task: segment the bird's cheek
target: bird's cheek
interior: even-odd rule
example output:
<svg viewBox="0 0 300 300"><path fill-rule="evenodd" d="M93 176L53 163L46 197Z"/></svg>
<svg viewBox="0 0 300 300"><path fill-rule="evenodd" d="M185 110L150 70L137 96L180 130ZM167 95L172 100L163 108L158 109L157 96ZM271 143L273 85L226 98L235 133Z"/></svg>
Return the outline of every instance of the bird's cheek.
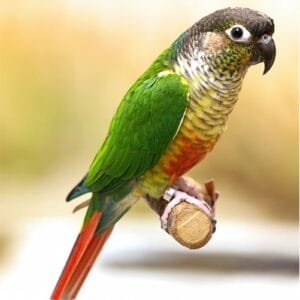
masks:
<svg viewBox="0 0 300 300"><path fill-rule="evenodd" d="M263 59L260 53L257 49L256 47L252 47L254 48L252 49L250 57L249 62L250 65L254 65L262 62L263 60Z"/></svg>
<svg viewBox="0 0 300 300"><path fill-rule="evenodd" d="M245 66L247 66L251 60L253 56L251 52L249 51L245 51L243 55L242 56L241 63Z"/></svg>
<svg viewBox="0 0 300 300"><path fill-rule="evenodd" d="M208 33L207 33L203 41L203 48L208 50L213 53L217 53L223 50L228 43L228 42L225 36L222 34L220 33L210 32Z"/></svg>

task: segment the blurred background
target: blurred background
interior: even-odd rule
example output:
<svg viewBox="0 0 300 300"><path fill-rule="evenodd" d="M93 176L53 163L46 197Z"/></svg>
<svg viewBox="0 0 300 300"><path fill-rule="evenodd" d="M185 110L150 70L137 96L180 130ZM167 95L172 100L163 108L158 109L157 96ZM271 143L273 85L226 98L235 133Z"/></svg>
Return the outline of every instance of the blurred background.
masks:
<svg viewBox="0 0 300 300"><path fill-rule="evenodd" d="M252 67L247 74L239 100L229 120L228 129L208 158L189 174L201 183L213 177L221 194L217 209L218 227L216 235L205 250L198 250L196 254L183 249L160 230L157 218L142 201L129 214L107 248L107 261L103 266L110 275L99 273L93 275L103 281L120 276L119 284L126 290L123 273L130 279L142 273L151 274L146 281L138 284L152 284L162 291L164 287L153 278L161 278L171 289L178 278L169 277L169 272L180 274L197 274L182 287L196 288L193 282L208 272L214 278L221 278L223 289L230 291L231 283L222 277L234 273L241 286L251 283L262 292L271 289L278 297L280 290L273 289L285 282L290 291L297 273L298 175L297 94L299 31L299 5L297 0L280 1L238 1L160 0L144 1L62 0L42 1L2 0L0 8L0 97L1 101L0 164L1 203L0 218L0 274L2 299L47 299L79 227L83 213L71 214L72 209L77 203L64 204L64 197L88 169L90 163L104 139L111 119L122 97L132 83L177 36L202 17L218 9L230 6L244 6L262 11L274 19L276 28L274 37L277 47L277 57L273 68L266 76L262 76L263 65ZM121 257L117 238L122 239L123 254L148 249L147 255L123 265L126 259ZM165 257L169 258L167 266L162 262L153 267L154 257ZM33 281L42 273L38 292L33 292ZM270 257L276 252L278 256L264 264L258 257ZM139 226L139 234L131 236L142 218L146 228ZM252 250L250 255L240 256L242 250ZM153 241L160 241L154 250L150 246ZM14 289L16 281L22 286L21 290ZM170 261L169 252L173 253L174 261ZM252 274L250 282L244 274ZM96 288L97 284L90 283L90 288ZM262 277L266 269L269 277ZM28 281L21 281L25 273ZM91 296L81 299L96 299ZM52 265L42 267L45 262ZM146 231L150 239L144 237Z"/></svg>

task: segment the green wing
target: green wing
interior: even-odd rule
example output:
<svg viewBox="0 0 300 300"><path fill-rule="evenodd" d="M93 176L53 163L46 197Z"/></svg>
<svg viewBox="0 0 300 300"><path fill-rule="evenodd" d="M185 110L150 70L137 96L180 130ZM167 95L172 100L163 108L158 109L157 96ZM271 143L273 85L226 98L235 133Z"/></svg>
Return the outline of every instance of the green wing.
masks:
<svg viewBox="0 0 300 300"><path fill-rule="evenodd" d="M91 166L87 177L85 181L85 186L90 190L94 192L107 193L128 183L131 179L139 177L156 164L174 137L182 119L187 105L187 101L188 85L184 83L181 76L173 73L170 73L160 77L157 73L149 78L141 79L130 89L122 101L112 121L107 138L95 158Z"/></svg>

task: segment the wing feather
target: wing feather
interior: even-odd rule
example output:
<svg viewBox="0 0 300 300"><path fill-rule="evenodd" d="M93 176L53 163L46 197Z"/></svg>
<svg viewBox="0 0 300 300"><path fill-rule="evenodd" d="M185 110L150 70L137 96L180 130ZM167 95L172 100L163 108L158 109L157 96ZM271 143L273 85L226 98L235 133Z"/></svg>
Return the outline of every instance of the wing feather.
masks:
<svg viewBox="0 0 300 300"><path fill-rule="evenodd" d="M124 184L128 183L131 179L139 177L156 164L174 137L180 124L187 106L187 101L188 85L184 83L180 75L171 73L160 77L156 75L142 81L138 81L128 92L122 101L114 117L110 127L109 133L103 145L97 154L91 166L87 177L84 184L93 192L108 192Z"/></svg>

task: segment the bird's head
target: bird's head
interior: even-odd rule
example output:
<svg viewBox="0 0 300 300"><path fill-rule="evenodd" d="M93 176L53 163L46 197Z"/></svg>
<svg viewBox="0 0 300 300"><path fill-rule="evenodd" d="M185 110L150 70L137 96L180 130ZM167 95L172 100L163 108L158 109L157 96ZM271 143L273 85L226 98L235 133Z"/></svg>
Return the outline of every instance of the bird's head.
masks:
<svg viewBox="0 0 300 300"><path fill-rule="evenodd" d="M201 52L207 54L212 63L217 67L230 72L246 70L250 66L264 61L264 74L270 70L275 60L276 50L272 36L274 32L274 23L272 19L263 13L246 8L226 8L215 12L203 18L192 26L183 37L181 45L183 51L190 51L187 49L197 49Z"/></svg>

